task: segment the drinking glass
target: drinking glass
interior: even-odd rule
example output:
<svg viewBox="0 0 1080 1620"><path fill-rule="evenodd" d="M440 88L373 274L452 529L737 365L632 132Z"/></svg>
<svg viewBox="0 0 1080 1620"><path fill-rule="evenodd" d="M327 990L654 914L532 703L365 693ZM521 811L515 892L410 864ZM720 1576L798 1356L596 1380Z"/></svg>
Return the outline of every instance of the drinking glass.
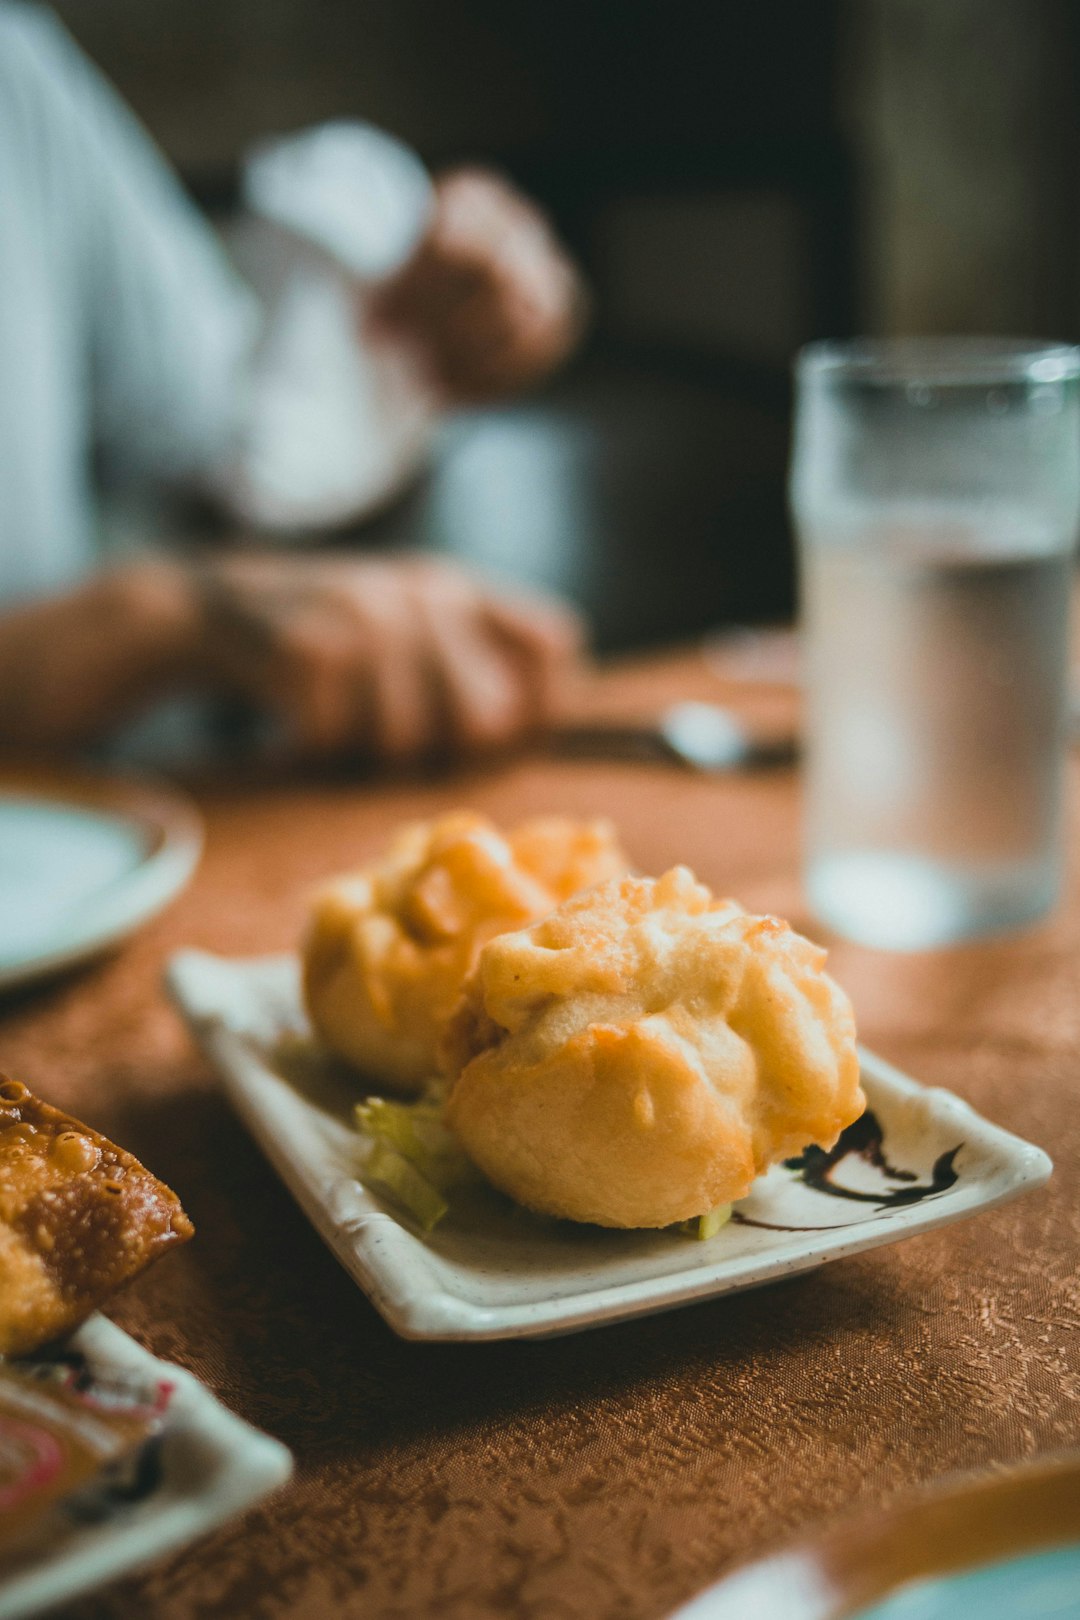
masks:
<svg viewBox="0 0 1080 1620"><path fill-rule="evenodd" d="M1047 912L1059 894L1063 863L1062 803L1072 557L1080 518L1080 348L1003 341L951 339L813 345L800 354L790 496L798 534L807 687L805 877L811 907L820 920L849 938L878 947L918 950L1021 925Z"/></svg>

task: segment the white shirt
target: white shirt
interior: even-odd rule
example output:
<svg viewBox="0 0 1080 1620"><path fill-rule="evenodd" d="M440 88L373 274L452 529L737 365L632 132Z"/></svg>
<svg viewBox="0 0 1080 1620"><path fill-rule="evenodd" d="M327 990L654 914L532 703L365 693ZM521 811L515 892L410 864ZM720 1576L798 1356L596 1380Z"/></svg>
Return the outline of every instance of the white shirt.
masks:
<svg viewBox="0 0 1080 1620"><path fill-rule="evenodd" d="M437 410L411 355L365 345L359 339L362 287L397 267L410 253L427 220L431 188L417 159L389 137L362 125L331 126L259 151L248 168L248 203L259 211L253 260L267 281L261 301L238 274L137 121L49 12L14 0L0 0L0 600L33 595L69 584L93 567L99 555L93 457L133 485L195 484L215 492L240 520L284 532L345 521L379 504L408 476L427 442Z"/></svg>

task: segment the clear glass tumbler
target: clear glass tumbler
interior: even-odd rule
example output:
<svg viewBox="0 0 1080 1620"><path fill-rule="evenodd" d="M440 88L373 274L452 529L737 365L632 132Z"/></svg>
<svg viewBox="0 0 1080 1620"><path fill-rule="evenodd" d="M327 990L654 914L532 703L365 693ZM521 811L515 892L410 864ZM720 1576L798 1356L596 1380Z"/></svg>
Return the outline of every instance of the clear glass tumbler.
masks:
<svg viewBox="0 0 1080 1620"><path fill-rule="evenodd" d="M1051 909L1061 886L1069 609L1073 556L1080 515L1080 348L951 338L813 345L800 355L790 495L798 532L807 684L805 858L809 902L821 921L853 940L884 948L921 949L1021 925Z"/></svg>

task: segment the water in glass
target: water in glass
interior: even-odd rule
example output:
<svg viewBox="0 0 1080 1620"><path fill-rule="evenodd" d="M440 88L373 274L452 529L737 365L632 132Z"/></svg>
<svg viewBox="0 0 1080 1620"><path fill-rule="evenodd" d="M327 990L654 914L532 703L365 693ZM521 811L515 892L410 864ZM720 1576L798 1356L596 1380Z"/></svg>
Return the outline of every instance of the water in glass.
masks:
<svg viewBox="0 0 1080 1620"><path fill-rule="evenodd" d="M803 606L808 654L807 884L812 907L821 919L856 941L903 950L948 942L1039 916L1052 903L1060 881L1060 778L1070 566L1069 537L1039 531L1024 514L935 512L877 510L870 526L854 533L849 524L807 537L803 552Z"/></svg>

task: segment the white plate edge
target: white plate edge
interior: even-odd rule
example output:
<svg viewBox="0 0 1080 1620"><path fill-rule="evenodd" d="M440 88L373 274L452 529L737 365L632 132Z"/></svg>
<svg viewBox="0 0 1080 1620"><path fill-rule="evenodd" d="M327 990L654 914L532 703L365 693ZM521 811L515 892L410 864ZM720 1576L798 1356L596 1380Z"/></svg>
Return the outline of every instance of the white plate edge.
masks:
<svg viewBox="0 0 1080 1620"><path fill-rule="evenodd" d="M212 1428L215 1465L211 1488L202 1496L185 1496L129 1523L113 1521L101 1532L101 1545L77 1545L58 1561L30 1567L8 1579L0 1575L0 1620L20 1620L82 1595L151 1564L233 1519L283 1485L293 1473L293 1456L283 1444L235 1415L187 1369L157 1358L107 1318L96 1314L71 1337L85 1344L91 1359L118 1360L171 1381L176 1390L170 1421L178 1431L188 1430L205 1442Z"/></svg>
<svg viewBox="0 0 1080 1620"><path fill-rule="evenodd" d="M18 963L0 967L0 994L7 993L90 959L122 941L165 908L189 883L201 859L205 841L203 818L193 800L175 787L148 780L140 783L169 798L171 810L182 827L133 871L117 883L136 894L120 918L78 932L74 941L47 947Z"/></svg>

